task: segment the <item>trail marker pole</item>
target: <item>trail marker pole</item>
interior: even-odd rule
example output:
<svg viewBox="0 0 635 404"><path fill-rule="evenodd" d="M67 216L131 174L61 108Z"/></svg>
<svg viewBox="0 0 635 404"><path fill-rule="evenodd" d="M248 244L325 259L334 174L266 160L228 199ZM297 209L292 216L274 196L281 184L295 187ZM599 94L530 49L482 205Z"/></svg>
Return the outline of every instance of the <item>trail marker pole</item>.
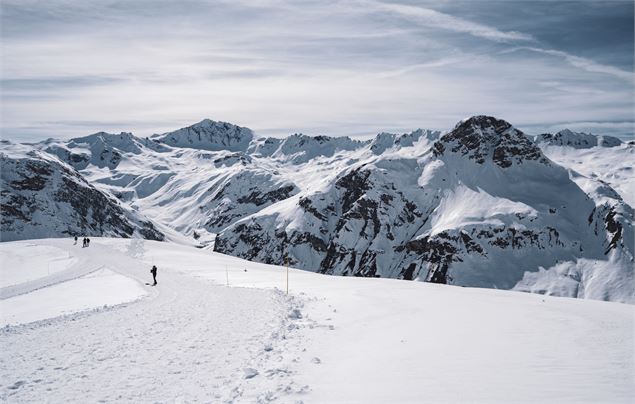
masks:
<svg viewBox="0 0 635 404"><path fill-rule="evenodd" d="M288 254L285 258L286 266L286 293L288 296L289 286L289 265Z"/></svg>

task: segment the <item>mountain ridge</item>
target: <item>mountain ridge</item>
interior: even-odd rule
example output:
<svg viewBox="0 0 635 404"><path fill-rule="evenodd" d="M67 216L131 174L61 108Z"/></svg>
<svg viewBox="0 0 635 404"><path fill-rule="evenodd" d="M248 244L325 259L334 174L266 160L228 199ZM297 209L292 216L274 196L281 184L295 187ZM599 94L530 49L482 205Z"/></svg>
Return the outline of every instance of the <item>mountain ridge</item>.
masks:
<svg viewBox="0 0 635 404"><path fill-rule="evenodd" d="M102 132L64 142L51 140L20 148L37 150L73 167L102 193L113 196L138 217L148 217L171 240L176 232L194 244L207 245L221 252L261 262L282 264L287 256L296 267L330 274L387 277L469 286L494 287L580 297L624 301L633 301L632 270L633 209L607 181L560 166L551 156L561 159L553 150L574 150L599 156L609 150L616 156L631 154L631 145L577 149L567 144L541 144L503 120L483 115L465 119L446 133L421 129L405 134L380 133L364 142L345 137L294 135L284 139L255 137L249 129L209 119L172 132L141 139L129 133L107 134ZM597 281L600 266L605 274ZM123 233L127 237L144 235Z"/></svg>

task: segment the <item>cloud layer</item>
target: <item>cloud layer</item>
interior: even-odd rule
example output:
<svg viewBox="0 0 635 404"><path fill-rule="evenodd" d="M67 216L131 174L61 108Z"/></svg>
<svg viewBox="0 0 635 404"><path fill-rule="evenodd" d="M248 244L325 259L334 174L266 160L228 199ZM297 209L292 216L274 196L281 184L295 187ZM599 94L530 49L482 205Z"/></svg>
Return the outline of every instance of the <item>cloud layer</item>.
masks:
<svg viewBox="0 0 635 404"><path fill-rule="evenodd" d="M205 118L228 121L253 128L258 134L284 136L294 132L317 134L368 136L380 131L405 131L417 128L448 129L458 120L471 114L494 114L534 133L571 123L576 129L625 136L633 134L633 3L629 1L595 2L512 2L454 2L322 1L139 1L3 0L2 9L1 121L2 137L18 141L77 136L101 130L114 131L130 130L144 136L181 127Z"/></svg>

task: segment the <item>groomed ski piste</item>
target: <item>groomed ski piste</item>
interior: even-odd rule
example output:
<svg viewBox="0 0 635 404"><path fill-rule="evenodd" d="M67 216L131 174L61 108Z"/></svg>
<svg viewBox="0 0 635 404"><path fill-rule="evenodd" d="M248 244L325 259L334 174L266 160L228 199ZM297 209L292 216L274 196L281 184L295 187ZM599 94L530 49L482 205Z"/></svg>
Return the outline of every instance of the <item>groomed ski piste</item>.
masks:
<svg viewBox="0 0 635 404"><path fill-rule="evenodd" d="M327 276L290 268L288 296L286 268L259 264L188 246L134 239L93 238L87 249L69 239L44 239L0 243L0 340L0 399L4 402L236 402L373 403L438 402L633 402L634 392L634 311L632 305L486 289L468 288L400 280ZM151 286L151 265L158 265L158 286Z"/></svg>

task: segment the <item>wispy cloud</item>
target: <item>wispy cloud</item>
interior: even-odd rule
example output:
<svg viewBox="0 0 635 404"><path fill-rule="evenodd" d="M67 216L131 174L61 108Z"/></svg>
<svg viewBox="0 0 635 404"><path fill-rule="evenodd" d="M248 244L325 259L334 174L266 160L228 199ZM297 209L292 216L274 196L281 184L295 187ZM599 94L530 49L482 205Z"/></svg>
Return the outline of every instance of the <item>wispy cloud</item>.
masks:
<svg viewBox="0 0 635 404"><path fill-rule="evenodd" d="M4 91L23 91L56 89L63 86L67 88L106 85L110 85L122 81L122 78L102 76L59 76L57 77L14 78L4 78L0 79L0 85Z"/></svg>
<svg viewBox="0 0 635 404"><path fill-rule="evenodd" d="M477 23L423 7L396 3L388 3L377 1L363 1L363 5L379 11L392 13L428 27L468 34L477 37L499 42L525 41L529 41L533 40L532 36L524 33L513 31L502 31L490 26Z"/></svg>
<svg viewBox="0 0 635 404"><path fill-rule="evenodd" d="M398 76L414 72L418 70L423 69L438 68L448 66L459 63L465 62L469 60L473 60L475 58L472 56L463 55L461 56L456 56L444 58L439 59L417 64L409 65L396 69L383 72L377 74L377 77L382 78L386 78Z"/></svg>
<svg viewBox="0 0 635 404"><path fill-rule="evenodd" d="M635 82L635 74L631 71L626 71L616 67L601 64L589 59L573 55L562 51L551 49L546 49L534 47L516 47L507 51L510 52L521 50L527 50L561 58L565 60L573 66L589 72L605 74L624 80L631 82Z"/></svg>

